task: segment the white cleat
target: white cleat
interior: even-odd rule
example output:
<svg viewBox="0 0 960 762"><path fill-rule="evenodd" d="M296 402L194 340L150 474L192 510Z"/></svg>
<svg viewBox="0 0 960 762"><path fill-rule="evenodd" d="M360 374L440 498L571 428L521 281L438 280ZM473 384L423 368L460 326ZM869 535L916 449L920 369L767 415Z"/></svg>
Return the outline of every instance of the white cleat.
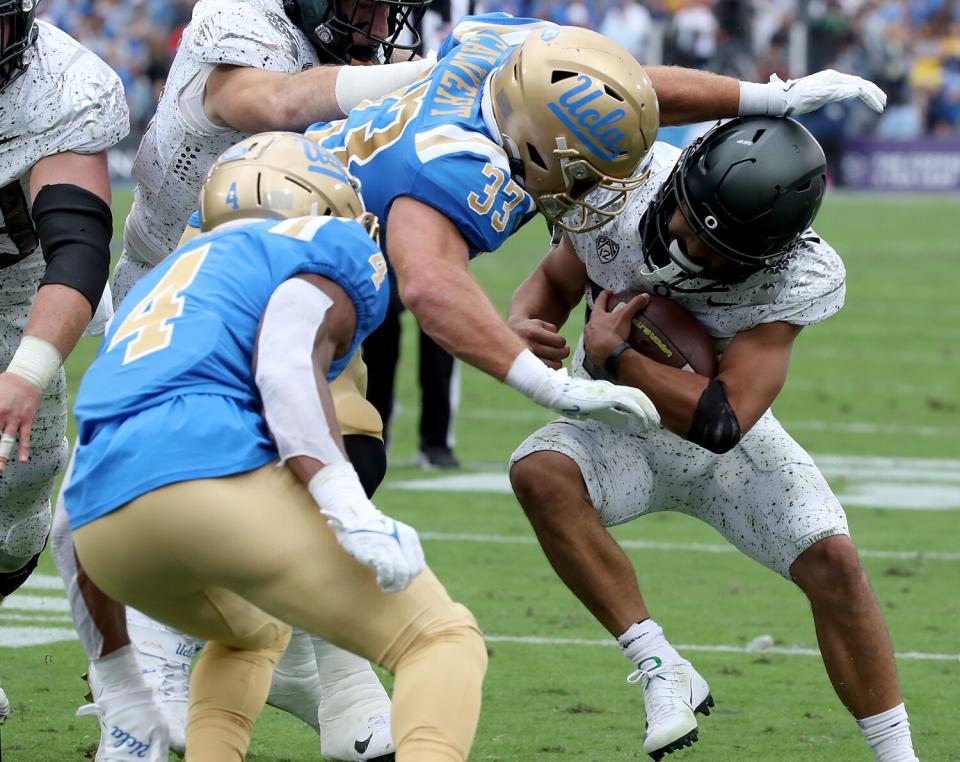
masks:
<svg viewBox="0 0 960 762"><path fill-rule="evenodd" d="M152 654L141 652L137 655L142 668L143 679L151 689L168 728L170 750L179 755L184 755L186 743L185 738L189 701L189 663L169 660Z"/></svg>
<svg viewBox="0 0 960 762"><path fill-rule="evenodd" d="M691 745L698 740L698 726L696 713L709 715L714 703L707 683L688 662L674 663L664 663L657 657L649 657L638 665L638 669L626 679L629 684L639 683L642 689L646 715L646 724L643 748L655 761L672 752Z"/></svg>
<svg viewBox="0 0 960 762"><path fill-rule="evenodd" d="M101 695L99 703L83 705L77 712L77 716L97 716L100 726L100 741L94 762L167 762L169 755L169 734L166 722L150 691L137 691L124 694L116 694L111 698Z"/></svg>
<svg viewBox="0 0 960 762"><path fill-rule="evenodd" d="M4 690L0 687L0 725L4 724L11 714L11 707L7 696Z"/></svg>
<svg viewBox="0 0 960 762"><path fill-rule="evenodd" d="M390 712L367 716L365 720L351 723L349 717L342 717L335 721L325 722L321 719L321 755L327 760L341 762L392 762L395 758L395 751L390 730Z"/></svg>

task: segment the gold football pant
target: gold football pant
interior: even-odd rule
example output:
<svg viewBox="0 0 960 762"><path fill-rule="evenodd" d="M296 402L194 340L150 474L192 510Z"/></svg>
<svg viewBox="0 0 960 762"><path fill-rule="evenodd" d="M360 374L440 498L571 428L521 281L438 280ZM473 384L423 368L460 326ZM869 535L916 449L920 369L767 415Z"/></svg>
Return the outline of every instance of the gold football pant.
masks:
<svg viewBox="0 0 960 762"><path fill-rule="evenodd" d="M367 382L367 368L358 349L352 357L342 373L329 385L342 435L361 435L370 436L383 441L383 423L377 410L366 398Z"/></svg>
<svg viewBox="0 0 960 762"><path fill-rule="evenodd" d="M376 586L374 572L344 553L308 492L288 469L271 464L251 472L229 477L182 482L157 489L75 532L76 551L89 576L109 595L187 633L208 640L191 678L186 757L191 762L233 762L244 759L253 723L266 701L272 670L284 650L292 624L382 665L394 673L392 729L398 760L405 762L459 762L467 758L479 717L482 681L488 657L473 615L452 600L428 568L403 592L387 595Z"/></svg>

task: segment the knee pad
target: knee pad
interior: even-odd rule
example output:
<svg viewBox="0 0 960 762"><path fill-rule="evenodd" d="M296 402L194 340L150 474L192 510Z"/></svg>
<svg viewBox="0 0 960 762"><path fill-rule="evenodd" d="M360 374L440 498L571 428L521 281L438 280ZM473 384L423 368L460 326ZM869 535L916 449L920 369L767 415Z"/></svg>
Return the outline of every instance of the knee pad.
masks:
<svg viewBox="0 0 960 762"><path fill-rule="evenodd" d="M38 555L44 549L52 523L49 500L43 500L32 503L30 512L7 524L4 531L0 536L0 557L9 557L11 561L0 560L0 572L8 572L15 571L23 565L25 559ZM14 568L9 568L11 563L17 564Z"/></svg>
<svg viewBox="0 0 960 762"><path fill-rule="evenodd" d="M23 584L36 568L42 550L29 559L25 566L17 570L0 572L0 597L4 597L8 596L18 589Z"/></svg>

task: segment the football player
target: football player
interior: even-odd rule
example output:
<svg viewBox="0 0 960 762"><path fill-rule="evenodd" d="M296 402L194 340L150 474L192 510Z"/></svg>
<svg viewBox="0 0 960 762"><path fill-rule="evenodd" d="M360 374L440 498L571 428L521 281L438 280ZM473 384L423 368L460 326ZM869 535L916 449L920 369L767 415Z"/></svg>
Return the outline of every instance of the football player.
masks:
<svg viewBox="0 0 960 762"><path fill-rule="evenodd" d="M377 218L365 212L352 180L333 156L299 134L269 133L252 137L231 148L208 173L200 201L204 234L175 252L136 285L120 308L77 394L78 447L65 503L82 568L108 595L208 642L192 675L187 739L188 759L237 760L245 758L252 726L266 699L274 666L286 649L292 623L374 660L395 673L393 725L398 760L466 760L478 720L487 650L471 613L451 599L426 566L415 530L380 513L369 500L349 460L335 419L328 383L341 373L360 343L383 318L389 297L385 261L376 244ZM162 726L152 738L123 737L123 744L148 759L167 759Z"/></svg>
<svg viewBox="0 0 960 762"><path fill-rule="evenodd" d="M698 740L696 712L707 714L713 703L707 683L670 644L644 604L632 565L606 528L655 511L677 510L707 522L749 557L797 584L809 598L824 664L838 696L859 723L878 761L916 760L887 630L851 539L843 509L812 460L774 418L769 408L785 382L792 345L803 327L823 321L842 308L846 274L838 254L810 228L825 192L827 167L822 149L806 130L790 118L739 118L717 127L683 152L660 142L653 146L650 182L631 193L625 213L598 231L565 235L514 294L508 321L536 355L557 366L570 352L557 330L585 296L592 312L573 360L574 375L585 376L585 365L645 391L657 406L664 427L637 436L592 421L555 421L532 434L511 456L511 482L547 557L562 580L618 642L636 669L627 680L641 687L648 720L642 748L655 759ZM720 356L719 374L712 379L657 363L626 345L631 319L650 297L638 296L624 309L608 309L609 294L634 289L667 296L689 309L707 329Z"/></svg>
<svg viewBox="0 0 960 762"><path fill-rule="evenodd" d="M468 270L468 261L479 252L494 250L539 211L553 224L570 231L585 231L621 214L627 192L643 183L651 169L643 159L653 142L660 117L669 123L738 114L809 110L832 100L858 95L880 109L884 94L862 79L825 71L793 83L755 84L673 67L653 67L648 75L630 55L603 36L582 29L495 13L463 19L439 48L437 66L405 88L354 110L344 121L312 126L306 134L334 152L363 183L366 203L384 222L384 248L397 274L399 295L425 331L450 353L515 388L538 403L558 411L646 428L659 422L649 400L569 378L542 363L507 326ZM612 191L599 208L587 196L598 187Z"/></svg>
<svg viewBox="0 0 960 762"><path fill-rule="evenodd" d="M97 311L108 275L112 229L111 200L106 151L129 132L127 108L120 79L106 64L63 32L35 18L34 0L5 0L0 5L0 288L0 395L0 600L19 588L34 569L50 530L50 497L54 479L66 461L66 402L62 364ZM0 690L0 723L9 713L9 704Z"/></svg>
<svg viewBox="0 0 960 762"><path fill-rule="evenodd" d="M247 134L273 129L302 130L315 120L341 117L358 103L407 83L431 64L422 60L379 66L349 66L409 57L419 42L414 29L429 0L380 1L360 0L206 0L198 4L180 42L156 114L143 137L133 171L137 183L124 230L124 248L113 277L115 302L119 304L132 285L174 249L191 213L195 208L202 179L216 157ZM103 705L123 699L125 689L140 690L136 664L141 664L157 692L171 728L174 749L182 750L190 659L201 644L131 610L127 614L136 653L131 652L123 611L104 598L78 568L64 518L57 520L53 536L54 556L68 591L75 623L91 662L89 674L96 704L82 708L82 713L102 714ZM300 717L321 734L321 752L330 759L378 759L390 754L389 699L369 665L355 656L297 631L278 669L270 702ZM386 465L378 416L362 395L364 368L355 362L334 386L347 446L370 494L382 477Z"/></svg>

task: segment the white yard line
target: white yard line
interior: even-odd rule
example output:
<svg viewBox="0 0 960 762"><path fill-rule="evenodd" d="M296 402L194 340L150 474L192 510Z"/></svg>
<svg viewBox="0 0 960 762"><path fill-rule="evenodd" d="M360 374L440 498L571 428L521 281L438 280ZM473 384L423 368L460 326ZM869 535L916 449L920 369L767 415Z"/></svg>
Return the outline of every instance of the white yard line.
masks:
<svg viewBox="0 0 960 762"><path fill-rule="evenodd" d="M775 646L763 648L753 648L741 646L698 644L675 644L674 647L679 651L759 655L770 654L793 656L820 656L820 650L796 646L785 647ZM543 645L593 647L611 647L619 645L612 638L602 639L553 638L528 636L488 635L484 639L490 643L503 643L527 645ZM896 659L904 660L960 661L960 654L929 653L917 652L897 652Z"/></svg>
<svg viewBox="0 0 960 762"><path fill-rule="evenodd" d="M706 553L740 553L738 549L728 544L683 543L662 542L623 539L617 543L626 549L652 551ZM536 537L521 535L504 535L431 532L427 531L418 533L422 540L441 542L465 542L487 544L528 545L537 545ZM912 550L901 550L895 551L860 549L860 557L881 559L931 561L960 561L960 553Z"/></svg>

